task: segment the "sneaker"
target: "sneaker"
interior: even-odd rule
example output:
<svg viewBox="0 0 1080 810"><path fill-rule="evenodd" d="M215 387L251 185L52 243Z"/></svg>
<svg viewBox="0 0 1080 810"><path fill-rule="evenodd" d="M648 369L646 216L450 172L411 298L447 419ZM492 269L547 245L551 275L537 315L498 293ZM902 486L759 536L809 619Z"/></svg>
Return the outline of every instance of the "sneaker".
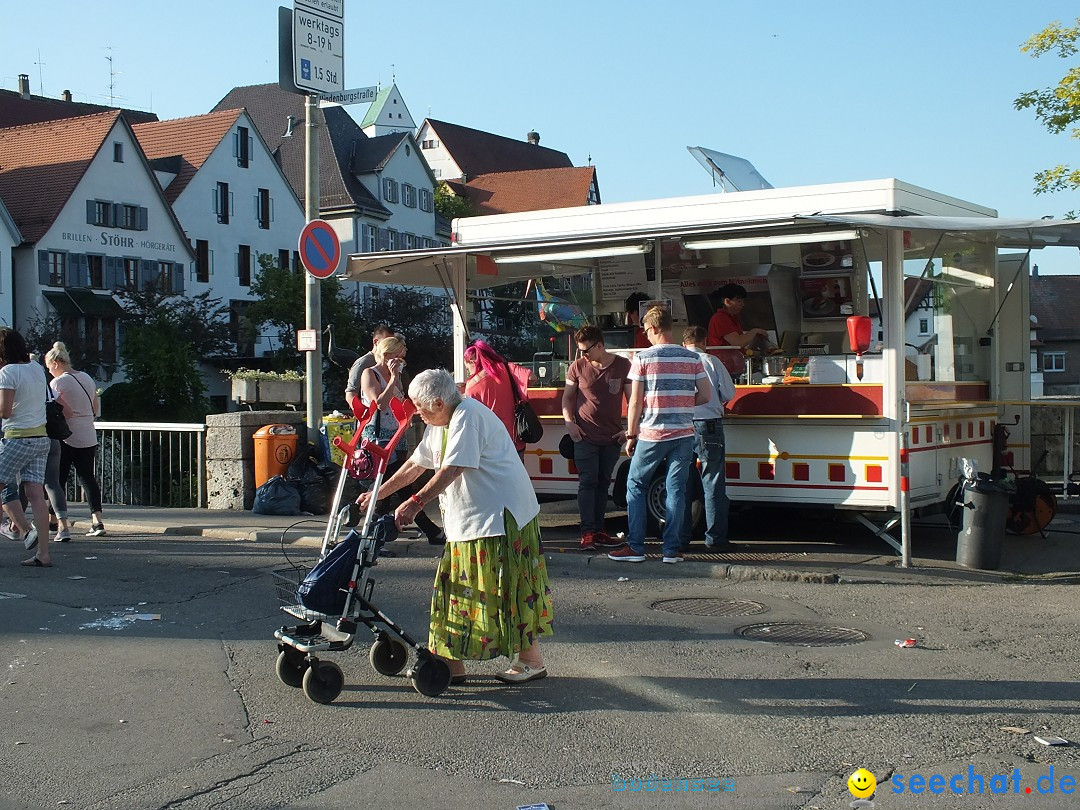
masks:
<svg viewBox="0 0 1080 810"><path fill-rule="evenodd" d="M58 531L54 538L54 542L69 542L71 539L70 529L64 529Z"/></svg>
<svg viewBox="0 0 1080 810"><path fill-rule="evenodd" d="M38 545L38 533L36 527L32 527L27 533L23 540L25 550L30 550L34 548Z"/></svg>
<svg viewBox="0 0 1080 810"><path fill-rule="evenodd" d="M662 561L664 563L671 564L675 564L684 562L684 557L681 552L677 552L671 555L667 555L663 556Z"/></svg>
<svg viewBox="0 0 1080 810"><path fill-rule="evenodd" d="M596 539L596 533L592 531L587 531L582 534L580 545L581 550L590 551L595 550L596 546L595 537Z"/></svg>
<svg viewBox="0 0 1080 810"><path fill-rule="evenodd" d="M605 532L601 531L594 532L594 542L596 546L606 548L617 548L624 545L624 541L612 537Z"/></svg>
<svg viewBox="0 0 1080 810"><path fill-rule="evenodd" d="M630 548L629 545L625 545L607 554L608 558L612 560L636 563L640 563L645 561L646 557L643 553L639 553Z"/></svg>
<svg viewBox="0 0 1080 810"><path fill-rule="evenodd" d="M87 532L87 536L94 537L106 536L107 533L103 524L92 524L91 531Z"/></svg>
<svg viewBox="0 0 1080 810"><path fill-rule="evenodd" d="M22 533L17 528L6 521L0 526L0 536L9 540L18 541L23 539Z"/></svg>

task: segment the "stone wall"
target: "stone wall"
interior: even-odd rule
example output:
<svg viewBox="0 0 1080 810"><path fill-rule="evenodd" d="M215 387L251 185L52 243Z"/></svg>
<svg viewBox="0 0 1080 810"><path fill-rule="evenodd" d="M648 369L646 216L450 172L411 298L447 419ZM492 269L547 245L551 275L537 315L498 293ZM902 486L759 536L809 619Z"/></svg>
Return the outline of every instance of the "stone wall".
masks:
<svg viewBox="0 0 1080 810"><path fill-rule="evenodd" d="M206 451L207 505L209 509L246 510L252 508L255 492L255 455L253 435L261 427L272 424L288 424L296 427L298 434L298 448L304 448L306 441L306 414L294 411L238 411L207 416Z"/></svg>

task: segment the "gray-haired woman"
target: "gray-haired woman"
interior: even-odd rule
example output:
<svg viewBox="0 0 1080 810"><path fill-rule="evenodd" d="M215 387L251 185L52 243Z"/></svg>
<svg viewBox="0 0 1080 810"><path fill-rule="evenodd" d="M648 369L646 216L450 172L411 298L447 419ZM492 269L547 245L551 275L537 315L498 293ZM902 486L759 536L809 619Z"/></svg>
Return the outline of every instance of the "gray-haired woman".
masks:
<svg viewBox="0 0 1080 810"><path fill-rule="evenodd" d="M429 648L449 662L453 683L465 683L464 659L485 660L504 655L512 659L510 669L495 676L506 683L520 683L546 677L539 638L552 633L552 604L538 521L539 507L531 482L499 417L480 401L462 397L451 375L442 369L420 372L409 386L409 395L428 428L413 455L382 485L380 496L389 495L416 480L427 469L436 471L430 481L395 510L398 526L410 525L426 503L438 496L447 540L435 580L431 606ZM367 493L359 503L366 509Z"/></svg>

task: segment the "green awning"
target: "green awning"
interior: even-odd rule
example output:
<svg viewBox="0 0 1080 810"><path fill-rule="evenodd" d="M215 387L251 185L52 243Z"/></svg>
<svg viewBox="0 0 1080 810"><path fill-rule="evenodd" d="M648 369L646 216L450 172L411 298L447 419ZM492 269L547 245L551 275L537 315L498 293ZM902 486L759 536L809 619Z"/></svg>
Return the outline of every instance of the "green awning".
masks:
<svg viewBox="0 0 1080 810"><path fill-rule="evenodd" d="M60 317L77 317L82 314L79 308L66 292L44 291L43 295L46 300Z"/></svg>
<svg viewBox="0 0 1080 810"><path fill-rule="evenodd" d="M87 288L68 288L66 294L84 315L104 318L121 317L127 314L123 307L108 293L97 293Z"/></svg>

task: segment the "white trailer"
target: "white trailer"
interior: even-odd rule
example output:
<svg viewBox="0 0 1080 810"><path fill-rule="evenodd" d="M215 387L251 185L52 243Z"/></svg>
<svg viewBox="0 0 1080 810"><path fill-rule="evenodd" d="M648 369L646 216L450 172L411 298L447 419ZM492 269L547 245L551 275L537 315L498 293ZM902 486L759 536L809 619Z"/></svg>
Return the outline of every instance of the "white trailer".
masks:
<svg viewBox="0 0 1080 810"><path fill-rule="evenodd" d="M454 220L452 248L349 256L346 274L353 281L445 287L454 303L456 375L463 381L462 353L468 342L468 293L527 279L591 275L593 322L608 325L619 318L626 295L636 288L672 304L677 336L685 324L705 325L714 305L709 294L731 280L749 288L755 326L769 328L789 356L776 367L776 358L750 358L727 414L727 488L732 501L850 509L909 560L908 516L915 510L940 508L960 474L960 459L973 458L983 472L1001 462L994 458L996 426L1008 420L1014 469L1027 470L1029 421L1023 403L1030 398L1027 254L998 256L1002 248L1030 249L1051 245L1080 246L1080 223L998 219L994 210L892 179L557 209ZM576 493L575 469L557 453L563 430L558 362L542 386L530 389L531 401L546 423L544 441L526 450L526 463L538 493ZM877 333L858 378L845 324L850 315L871 316ZM661 482L650 498L650 511L663 518ZM619 501L628 462L622 459L612 494ZM604 330L609 348L625 330ZM885 531L900 522L900 544ZM729 360L731 350L709 347Z"/></svg>

